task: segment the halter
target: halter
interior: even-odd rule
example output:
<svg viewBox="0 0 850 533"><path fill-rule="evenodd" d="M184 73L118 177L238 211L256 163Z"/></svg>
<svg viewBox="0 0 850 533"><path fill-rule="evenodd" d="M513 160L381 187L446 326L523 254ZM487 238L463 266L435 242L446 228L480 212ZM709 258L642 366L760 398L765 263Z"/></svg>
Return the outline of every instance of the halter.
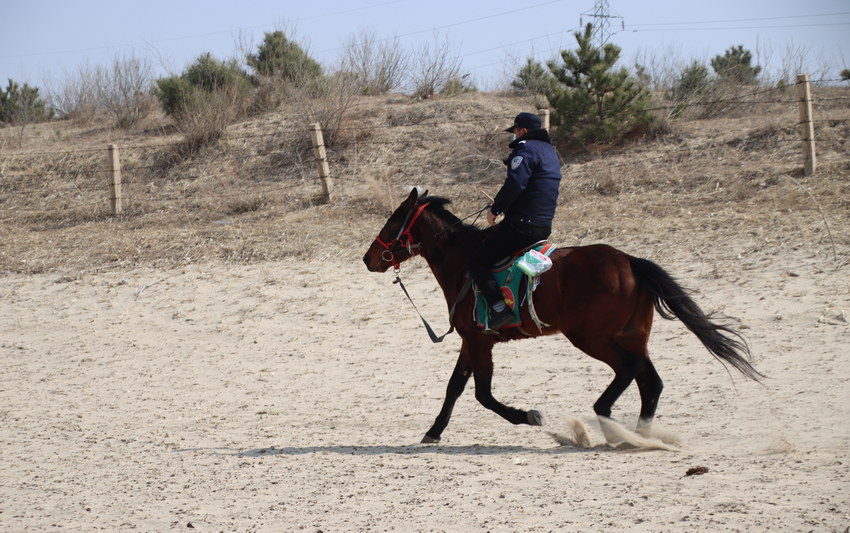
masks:
<svg viewBox="0 0 850 533"><path fill-rule="evenodd" d="M411 298L399 275L400 264L395 258L392 249L396 244L406 247L411 256L418 255L421 243L413 243L412 229L422 212L430 203L426 203L415 209L411 209L408 213L395 238L389 242L384 242L379 236L374 240L385 248L382 253L382 260L392 264L396 277L393 283L399 285L421 319L432 342L438 343L455 330L453 319L459 303L469 291L472 285L472 278L467 278L462 287L457 298L451 308L449 314L450 329L441 336L437 336L427 321L422 315ZM482 212L491 206L488 205L478 211L451 224L431 237L432 238L440 236L456 225L473 216L477 217Z"/></svg>
<svg viewBox="0 0 850 533"><path fill-rule="evenodd" d="M384 242L379 236L375 238L375 241L385 248L381 256L383 261L391 263L395 272L399 272L400 264L396 259L391 248L398 244L407 249L411 256L418 255L421 243L413 243L412 229L418 219L429 203L425 203L417 208L414 213L413 208L409 211L398 233L394 239L388 242Z"/></svg>

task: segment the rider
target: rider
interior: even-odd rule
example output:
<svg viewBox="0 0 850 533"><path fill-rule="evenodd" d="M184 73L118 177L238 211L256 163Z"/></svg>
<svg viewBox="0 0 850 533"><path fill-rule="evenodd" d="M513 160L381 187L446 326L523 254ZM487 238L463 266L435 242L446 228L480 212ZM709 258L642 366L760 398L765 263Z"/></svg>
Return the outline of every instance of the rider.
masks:
<svg viewBox="0 0 850 533"><path fill-rule="evenodd" d="M515 117L513 125L505 130L514 134L514 139L509 145L513 150L506 162L508 166L506 180L486 214L488 223L496 228L490 232L472 253L469 263L470 274L491 308L490 329L497 330L513 321L513 312L505 303L498 284L490 273L491 267L500 260L530 245L547 238L551 232L551 225L556 207L560 181L562 177L559 159L553 147L547 130L543 129L540 119L535 114L523 112ZM504 213L504 217L497 226L495 218Z"/></svg>

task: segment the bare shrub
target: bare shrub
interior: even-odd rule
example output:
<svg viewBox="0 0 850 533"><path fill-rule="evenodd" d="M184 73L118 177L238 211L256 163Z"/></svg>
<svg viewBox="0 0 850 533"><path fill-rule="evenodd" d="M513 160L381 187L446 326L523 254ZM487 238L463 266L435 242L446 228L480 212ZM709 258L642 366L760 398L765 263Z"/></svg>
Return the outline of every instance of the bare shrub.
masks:
<svg viewBox="0 0 850 533"><path fill-rule="evenodd" d="M112 63L107 67L99 67L96 72L96 83L98 99L105 110L114 116L117 127L129 128L150 113L152 103L150 90L153 82L151 62L147 59L141 58L132 55L114 56Z"/></svg>
<svg viewBox="0 0 850 533"><path fill-rule="evenodd" d="M413 95L421 99L429 98L443 90L451 80L461 78L460 70L461 60L456 52L457 47L448 37L440 38L435 35L434 42L424 43L414 54L412 62L414 66L411 75L411 87Z"/></svg>
<svg viewBox="0 0 850 533"><path fill-rule="evenodd" d="M61 82L48 90L49 103L61 119L67 119L81 125L90 123L101 107L98 97L97 78L97 70L87 65L81 65L75 71L65 74Z"/></svg>
<svg viewBox="0 0 850 533"><path fill-rule="evenodd" d="M408 55L401 46L398 38L377 40L373 29L364 29L348 38L343 44L341 69L352 74L357 85L361 92L365 94L384 94L399 89L403 81L408 60Z"/></svg>
<svg viewBox="0 0 850 533"><path fill-rule="evenodd" d="M178 148L179 155L189 155L198 151L201 147L216 141L222 137L228 125L234 122L245 113L248 101L243 92L237 87L229 85L209 91L195 91L174 115L177 127L184 135L184 140Z"/></svg>
<svg viewBox="0 0 850 533"><path fill-rule="evenodd" d="M706 119L719 117L743 108L749 104L744 103L751 97L753 90L752 86L715 79L698 94L694 95L686 101L677 103L683 109L689 110L682 115L698 119Z"/></svg>
<svg viewBox="0 0 850 533"><path fill-rule="evenodd" d="M230 215L235 215L258 211L264 209L270 204L269 199L262 195L258 194L254 194L243 197L230 199L225 206L225 214Z"/></svg>
<svg viewBox="0 0 850 533"><path fill-rule="evenodd" d="M285 98L297 118L298 127L304 127L305 135L309 124L317 122L321 124L325 145L339 150L355 139L361 139L370 134L369 127L358 127L352 116L353 108L358 89L349 76L344 74L315 78L311 77L301 82L296 81L286 86Z"/></svg>
<svg viewBox="0 0 850 533"><path fill-rule="evenodd" d="M765 81L775 85L791 85L796 83L796 75L807 73L815 80L829 77L833 67L833 63L822 56L813 57L811 45L803 45L797 44L792 41L788 41L778 54L779 67L772 73L766 73ZM768 63L774 54L772 48L760 51L767 56L765 62Z"/></svg>
<svg viewBox="0 0 850 533"><path fill-rule="evenodd" d="M277 110L285 100L286 90L286 83L279 79L267 76L255 75L256 89L254 93L253 100L250 110L252 114L260 114L272 111Z"/></svg>
<svg viewBox="0 0 850 533"><path fill-rule="evenodd" d="M671 45L663 49L655 48L638 50L634 57L634 76L654 91L665 92L672 90L679 80L683 71L694 62L705 63L706 61L694 59L686 60L681 56L678 49Z"/></svg>

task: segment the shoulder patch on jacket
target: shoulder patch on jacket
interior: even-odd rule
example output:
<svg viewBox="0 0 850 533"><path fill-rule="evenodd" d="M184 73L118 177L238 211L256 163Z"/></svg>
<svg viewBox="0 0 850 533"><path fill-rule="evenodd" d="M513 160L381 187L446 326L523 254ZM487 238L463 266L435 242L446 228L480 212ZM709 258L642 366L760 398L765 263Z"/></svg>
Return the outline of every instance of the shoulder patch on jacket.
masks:
<svg viewBox="0 0 850 533"><path fill-rule="evenodd" d="M516 156L512 158L510 165L512 170L516 170L522 162L523 160L523 156Z"/></svg>

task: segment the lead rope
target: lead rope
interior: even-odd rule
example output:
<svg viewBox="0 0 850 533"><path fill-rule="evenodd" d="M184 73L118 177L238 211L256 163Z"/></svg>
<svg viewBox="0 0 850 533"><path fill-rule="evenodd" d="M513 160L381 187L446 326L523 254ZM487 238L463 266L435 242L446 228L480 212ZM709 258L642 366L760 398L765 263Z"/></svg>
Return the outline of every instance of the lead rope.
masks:
<svg viewBox="0 0 850 533"><path fill-rule="evenodd" d="M399 275L398 271L395 271L396 278L393 284L398 284L401 288L406 296L413 306L423 323L430 338L433 343L439 343L443 341L445 337L452 333L454 330L453 318L458 304L464 297L471 287L472 281L469 277L461 289L457 298L451 308L449 316L450 328L446 333L438 337L422 314L420 312L410 296Z"/></svg>

